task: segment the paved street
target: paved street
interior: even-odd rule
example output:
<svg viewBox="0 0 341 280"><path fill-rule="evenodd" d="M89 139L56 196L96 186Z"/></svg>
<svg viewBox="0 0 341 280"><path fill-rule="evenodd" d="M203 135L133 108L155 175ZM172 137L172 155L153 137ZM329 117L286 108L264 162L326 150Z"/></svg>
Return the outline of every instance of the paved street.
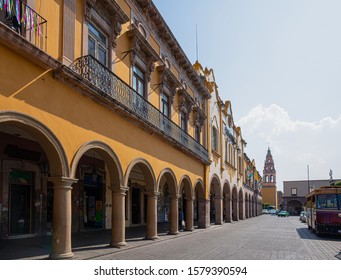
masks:
<svg viewBox="0 0 341 280"><path fill-rule="evenodd" d="M192 259L229 259L234 260L238 259L263 260L281 260L285 259L294 260L302 260L319 259L330 260L341 259L341 237L318 237L307 229L306 224L299 221L297 217L279 218L276 216L264 215L259 217L221 226L216 226L211 229L173 239L148 245L148 248L141 247L108 254L94 258L95 259Z"/></svg>
<svg viewBox="0 0 341 280"><path fill-rule="evenodd" d="M110 231L94 231L73 235L73 251L76 259L100 259L104 260L117 259L126 260L138 259L145 260L149 259L200 260L212 259L251 260L321 260L336 260L341 259L341 237L329 236L318 237L307 229L307 224L299 222L298 217L279 218L276 216L265 215L258 217L220 226L213 226L208 229L197 229L192 232L182 232L177 236L167 235L165 230L159 232L159 239L155 241L145 240L142 237L144 233L144 228L127 229L127 246L120 249L107 247L110 242ZM47 259L50 249L50 237L46 237L9 240L0 245L0 259Z"/></svg>

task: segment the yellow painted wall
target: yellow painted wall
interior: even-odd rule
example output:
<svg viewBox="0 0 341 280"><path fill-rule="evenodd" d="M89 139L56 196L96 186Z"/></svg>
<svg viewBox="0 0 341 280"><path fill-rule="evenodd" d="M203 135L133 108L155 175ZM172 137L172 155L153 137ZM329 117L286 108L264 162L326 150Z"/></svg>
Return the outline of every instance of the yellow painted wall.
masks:
<svg viewBox="0 0 341 280"><path fill-rule="evenodd" d="M278 208L277 199L277 192L276 187L264 188L263 186L262 191L263 199L263 203L268 203L276 207L276 209Z"/></svg>
<svg viewBox="0 0 341 280"><path fill-rule="evenodd" d="M54 58L57 59L61 57L62 49L62 26L63 20L62 16L63 4L63 0L36 0L32 8L40 15L47 20L47 28L48 26L47 35L47 53Z"/></svg>
<svg viewBox="0 0 341 280"><path fill-rule="evenodd" d="M40 68L23 59L16 54L0 45L0 51L4 59L0 60L0 75L3 81L0 90L0 110L10 110L26 114L38 120L49 128L61 142L70 163L77 151L84 143L95 140L105 142L116 152L125 173L128 166L135 158L142 157L150 163L157 178L163 168L171 168L176 176L178 183L182 175L188 175L193 183L204 176L203 164L196 160L175 149L155 136L148 133L134 125L128 120L109 110L54 79L51 71L44 74ZM16 77L16 83L9 77Z"/></svg>

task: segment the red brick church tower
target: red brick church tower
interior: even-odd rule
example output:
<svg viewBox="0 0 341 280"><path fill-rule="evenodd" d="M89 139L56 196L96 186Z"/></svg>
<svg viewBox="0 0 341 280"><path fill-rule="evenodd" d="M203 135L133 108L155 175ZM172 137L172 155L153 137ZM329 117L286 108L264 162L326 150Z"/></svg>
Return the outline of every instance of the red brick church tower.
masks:
<svg viewBox="0 0 341 280"><path fill-rule="evenodd" d="M278 208L277 194L276 179L276 171L273 158L271 152L270 148L268 148L266 159L264 164L263 177L263 189L262 187L263 202L264 204L268 204L272 206L275 206L277 210Z"/></svg>

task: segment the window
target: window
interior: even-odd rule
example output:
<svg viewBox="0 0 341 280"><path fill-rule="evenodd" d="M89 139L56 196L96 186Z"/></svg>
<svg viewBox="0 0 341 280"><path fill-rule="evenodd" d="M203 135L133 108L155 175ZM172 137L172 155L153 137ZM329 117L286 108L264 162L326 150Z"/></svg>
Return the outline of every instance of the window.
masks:
<svg viewBox="0 0 341 280"><path fill-rule="evenodd" d="M134 65L133 68L133 88L139 95L144 97L145 87L145 80L143 71L141 69Z"/></svg>
<svg viewBox="0 0 341 280"><path fill-rule="evenodd" d="M228 142L229 141L225 140L225 162L228 162L229 161L228 157L229 153L229 147Z"/></svg>
<svg viewBox="0 0 341 280"><path fill-rule="evenodd" d="M200 142L200 129L199 125L196 125L195 128L195 139L199 144Z"/></svg>
<svg viewBox="0 0 341 280"><path fill-rule="evenodd" d="M337 195L335 194L327 194L323 195L318 195L317 198L317 208L319 209L328 208L332 209L336 209L338 208L337 203Z"/></svg>
<svg viewBox="0 0 341 280"><path fill-rule="evenodd" d="M162 93L161 96L161 110L162 114L168 117L169 117L169 98L166 94Z"/></svg>
<svg viewBox="0 0 341 280"><path fill-rule="evenodd" d="M187 132L187 117L186 113L182 112L180 114L180 123L182 130L185 130L183 131Z"/></svg>
<svg viewBox="0 0 341 280"><path fill-rule="evenodd" d="M107 66L108 57L107 38L104 34L99 31L95 26L90 23L89 22L88 28L89 32L88 39L88 54L89 54L96 58L99 62L105 66Z"/></svg>
<svg viewBox="0 0 341 280"><path fill-rule="evenodd" d="M296 196L297 194L297 188L291 188L291 195Z"/></svg>
<svg viewBox="0 0 341 280"><path fill-rule="evenodd" d="M218 144L217 140L218 142L217 135L217 129L214 127L212 127L212 149L216 151L218 151Z"/></svg>

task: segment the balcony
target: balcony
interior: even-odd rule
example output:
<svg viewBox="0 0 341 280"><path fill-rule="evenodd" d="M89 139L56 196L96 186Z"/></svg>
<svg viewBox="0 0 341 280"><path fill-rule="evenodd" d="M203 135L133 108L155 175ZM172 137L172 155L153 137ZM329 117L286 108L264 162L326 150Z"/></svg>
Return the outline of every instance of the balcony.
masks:
<svg viewBox="0 0 341 280"><path fill-rule="evenodd" d="M61 71L55 73L55 77L59 78L70 83L70 79L78 81L78 85L72 84L81 91L95 92L96 96L91 97L98 102L100 98L104 98L102 104L113 107L117 112L117 107L126 112L129 117L134 118L136 123L141 126L142 124L174 144L178 148L187 152L199 159L206 164L208 164L208 153L206 149L176 124L163 114L155 107L136 92L128 85L89 54L76 60L69 67L63 66ZM67 73L70 69L73 73ZM76 74L74 78L71 77Z"/></svg>
<svg viewBox="0 0 341 280"><path fill-rule="evenodd" d="M46 52L47 48L47 21L41 16L32 9L25 3L21 1L8 1L0 1L0 21L20 36L28 41L40 49ZM10 38L9 34L6 35Z"/></svg>

